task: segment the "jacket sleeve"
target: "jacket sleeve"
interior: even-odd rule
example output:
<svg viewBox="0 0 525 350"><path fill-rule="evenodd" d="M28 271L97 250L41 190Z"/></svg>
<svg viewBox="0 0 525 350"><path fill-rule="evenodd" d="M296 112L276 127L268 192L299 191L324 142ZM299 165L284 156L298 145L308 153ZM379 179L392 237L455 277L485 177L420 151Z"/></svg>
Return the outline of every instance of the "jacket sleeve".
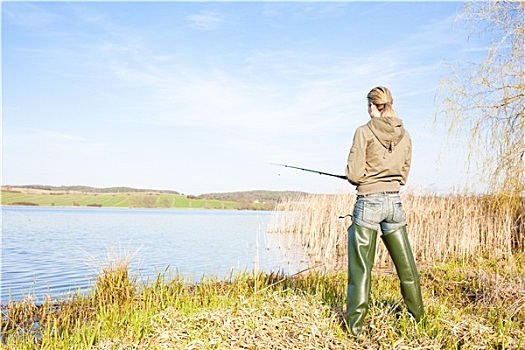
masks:
<svg viewBox="0 0 525 350"><path fill-rule="evenodd" d="M353 185L358 186L365 177L366 175L365 171L366 167L366 150L367 142L365 132L361 127L356 130L354 137L353 142L348 158L347 165L345 171L348 181Z"/></svg>
<svg viewBox="0 0 525 350"><path fill-rule="evenodd" d="M411 165L412 148L412 144L410 136L409 136L407 132L405 136L408 140L408 144L405 156L404 163L401 169L401 178L402 176L400 183L401 185L405 185L407 181Z"/></svg>

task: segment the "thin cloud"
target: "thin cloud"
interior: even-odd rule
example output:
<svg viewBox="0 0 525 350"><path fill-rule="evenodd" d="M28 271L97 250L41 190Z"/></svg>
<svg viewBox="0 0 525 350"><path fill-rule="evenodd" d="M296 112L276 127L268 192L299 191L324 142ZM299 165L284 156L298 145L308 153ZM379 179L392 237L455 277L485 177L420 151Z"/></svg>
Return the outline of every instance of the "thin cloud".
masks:
<svg viewBox="0 0 525 350"><path fill-rule="evenodd" d="M22 128L22 129L13 131L5 135L4 141L7 143L25 143L31 140L33 144L42 141L61 140L65 141L78 142L86 142L87 140L83 137L75 134L58 132L57 131L40 129L28 128Z"/></svg>
<svg viewBox="0 0 525 350"><path fill-rule="evenodd" d="M85 142L86 140L85 138L77 135L72 134L62 133L54 131L46 131L41 134L45 137L52 139L56 139L70 141L74 141Z"/></svg>
<svg viewBox="0 0 525 350"><path fill-rule="evenodd" d="M29 28L36 28L41 29L42 27L46 27L53 24L62 19L58 14L44 9L40 6L30 3L21 3L11 4L7 2L2 3L2 9L3 21L6 21L17 26Z"/></svg>
<svg viewBox="0 0 525 350"><path fill-rule="evenodd" d="M213 15L201 14L195 14L187 17L187 19L190 23L191 27L202 30L213 30L217 29L221 25L222 21L219 17Z"/></svg>
<svg viewBox="0 0 525 350"><path fill-rule="evenodd" d="M4 135L3 144L5 153L10 153L12 148L23 149L27 148L40 152L46 152L57 155L64 154L99 154L107 150L107 146L100 142L87 139L83 136L72 133L67 133L44 129L22 128L23 129L12 130ZM35 150L33 145L37 144L39 149Z"/></svg>

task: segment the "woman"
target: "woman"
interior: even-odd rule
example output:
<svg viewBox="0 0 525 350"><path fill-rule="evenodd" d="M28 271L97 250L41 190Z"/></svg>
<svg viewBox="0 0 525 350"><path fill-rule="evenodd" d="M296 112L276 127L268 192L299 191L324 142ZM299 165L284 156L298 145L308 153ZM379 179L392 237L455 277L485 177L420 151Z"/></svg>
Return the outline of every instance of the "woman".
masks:
<svg viewBox="0 0 525 350"><path fill-rule="evenodd" d="M357 336L361 331L362 324L368 308L371 272L375 259L377 231L381 228L382 238L395 265L401 284L401 291L409 312L419 321L423 314L423 306L418 274L406 232L406 218L399 193L400 186L406 184L411 162L411 138L392 107L393 99L389 90L385 87L376 87L367 94L370 121L356 130L347 163L346 176L351 184L357 186L357 197L353 214L353 222L348 231L348 282L346 319L351 332Z"/></svg>

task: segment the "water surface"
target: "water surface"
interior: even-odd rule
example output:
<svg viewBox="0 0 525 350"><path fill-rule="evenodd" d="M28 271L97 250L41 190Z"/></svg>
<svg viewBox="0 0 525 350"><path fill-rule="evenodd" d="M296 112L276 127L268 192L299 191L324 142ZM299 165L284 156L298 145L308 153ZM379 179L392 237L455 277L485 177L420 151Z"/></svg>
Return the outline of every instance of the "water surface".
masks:
<svg viewBox="0 0 525 350"><path fill-rule="evenodd" d="M112 259L136 254L131 264L131 271L143 281L152 280L160 272L179 273L191 280L198 281L204 276L227 277L231 272L259 270L294 273L306 267L299 259L290 256L290 252L282 249L281 238L275 234L268 234L267 229L272 213L257 211L100 208L8 207L3 206L2 214L1 301L18 300L29 294L41 300L45 295L61 298L78 288L87 290L102 266Z"/></svg>

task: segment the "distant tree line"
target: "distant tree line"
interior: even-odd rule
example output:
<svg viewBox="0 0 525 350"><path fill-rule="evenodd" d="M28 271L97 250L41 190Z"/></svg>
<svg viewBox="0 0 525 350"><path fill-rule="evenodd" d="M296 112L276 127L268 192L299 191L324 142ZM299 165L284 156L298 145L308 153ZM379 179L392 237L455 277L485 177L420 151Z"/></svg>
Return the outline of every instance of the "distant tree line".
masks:
<svg viewBox="0 0 525 350"><path fill-rule="evenodd" d="M88 186L60 186L38 185L25 185L21 186L7 186L11 188L27 189L31 189L53 191L75 191L79 192L100 193L134 193L151 192L162 193L175 194L179 195L180 193L176 191L170 190L139 189L127 187L117 187L99 188Z"/></svg>

